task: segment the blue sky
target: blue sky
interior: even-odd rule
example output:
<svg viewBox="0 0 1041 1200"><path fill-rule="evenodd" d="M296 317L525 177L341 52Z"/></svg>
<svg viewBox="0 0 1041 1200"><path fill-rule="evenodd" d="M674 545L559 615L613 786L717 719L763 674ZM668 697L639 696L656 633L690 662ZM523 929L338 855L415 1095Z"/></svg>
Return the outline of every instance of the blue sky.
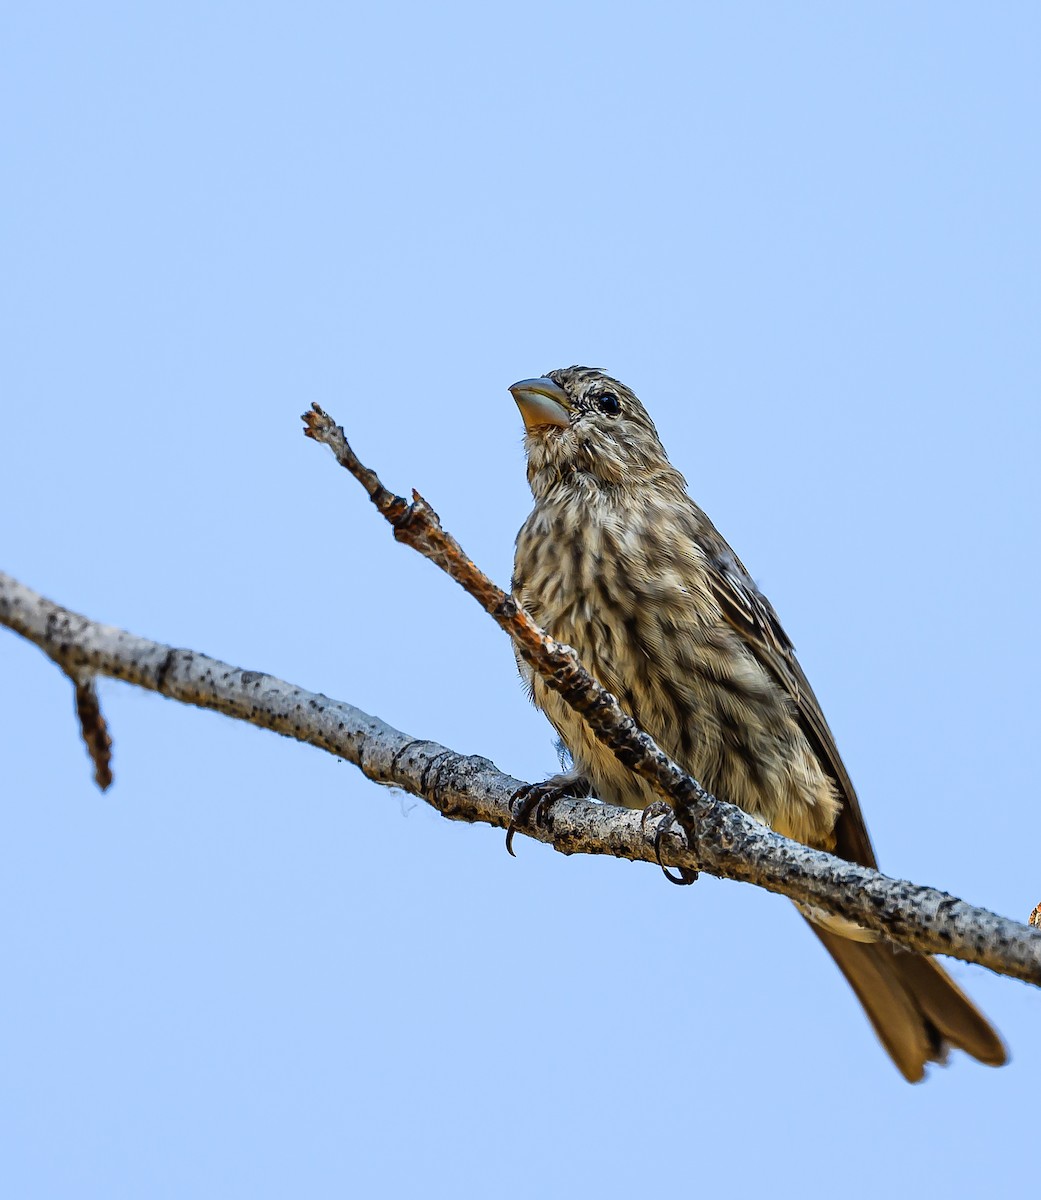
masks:
<svg viewBox="0 0 1041 1200"><path fill-rule="evenodd" d="M421 489L477 561L504 583L528 500L512 381L577 361L606 367L642 395L678 468L780 611L856 781L883 868L1023 918L1041 897L1036 818L1038 499L1041 292L1038 13L1031 4L454 5L39 5L7 6L0 35L3 254L0 263L0 566L56 600L104 621L322 690L528 779L555 769L552 733L524 698L505 638L451 582L394 540L353 483L300 434L299 414L316 399L392 487ZM785 901L711 878L678 890L641 865L564 858L525 840L509 860L499 832L451 824L317 751L105 681L100 689L115 739L115 787L99 796L75 732L68 684L33 647L0 635L0 743L5 775L0 847L0 1181L9 1196L622 1195L686 1187L794 1195L1016 1194L1032 1186L1041 1025L1036 991L959 963L950 967L1010 1041L1013 1064L994 1072L960 1058L913 1089L890 1067L842 979Z"/></svg>

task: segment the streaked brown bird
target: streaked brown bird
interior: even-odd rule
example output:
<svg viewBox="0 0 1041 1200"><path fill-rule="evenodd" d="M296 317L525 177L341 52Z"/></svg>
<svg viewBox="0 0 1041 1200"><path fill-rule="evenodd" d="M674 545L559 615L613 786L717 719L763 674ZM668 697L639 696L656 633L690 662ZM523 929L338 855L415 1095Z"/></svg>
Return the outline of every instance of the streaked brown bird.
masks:
<svg viewBox="0 0 1041 1200"><path fill-rule="evenodd" d="M663 749L716 796L734 803L786 836L872 868L878 866L857 798L826 721L772 607L711 521L688 496L684 478L671 466L649 415L630 389L596 369L576 366L517 383L510 389L524 419L528 478L536 504L517 537L513 595L554 638L573 646L586 666ZM859 998L879 1038L906 1079L919 1081L928 1061L942 1061L951 1045L987 1064L1002 1065L1008 1055L998 1034L934 959L904 951L847 922L819 913L804 913ZM548 781L555 794L593 794L608 803L644 808L656 798L648 783L625 768L545 682L519 662L535 703L548 717L572 756L573 769Z"/></svg>

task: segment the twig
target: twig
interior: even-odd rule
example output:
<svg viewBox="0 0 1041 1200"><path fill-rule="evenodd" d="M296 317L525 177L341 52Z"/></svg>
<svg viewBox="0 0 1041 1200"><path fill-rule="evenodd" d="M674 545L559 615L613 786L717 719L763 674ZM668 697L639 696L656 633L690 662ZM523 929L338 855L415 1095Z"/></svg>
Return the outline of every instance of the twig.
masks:
<svg viewBox="0 0 1041 1200"><path fill-rule="evenodd" d="M111 751L112 743L97 695L94 676L83 679L74 680L76 709L83 740L93 763L95 782L101 791L106 791L113 781L111 766Z"/></svg>
<svg viewBox="0 0 1041 1200"><path fill-rule="evenodd" d="M471 561L455 538L442 529L438 515L415 489L412 504L385 488L375 472L358 461L341 428L316 403L304 417L306 435L330 447L340 464L361 482L375 505L393 527L395 537L429 558L465 589L512 639L524 658L587 722L595 734L627 766L651 782L674 809L692 847L714 820L719 803L661 750L621 708L614 696L599 685L582 665L573 649L552 639L519 605Z"/></svg>
<svg viewBox="0 0 1041 1200"><path fill-rule="evenodd" d="M442 529L436 513L415 490L412 504L386 489L375 472L361 464L340 428L318 405L303 417L306 435L330 447L340 464L361 482L375 505L391 524L396 538L424 554L464 587L512 638L522 656L587 722L592 731L627 766L649 781L677 812L692 860L681 864L662 855L662 861L752 883L847 918L920 952L948 954L1041 984L1041 935L1027 926L974 907L946 893L899 881L779 836L737 808L710 795L659 748L584 669L572 649L552 640L513 599L499 588L467 557L456 540ZM557 821L556 806L548 819L551 832Z"/></svg>

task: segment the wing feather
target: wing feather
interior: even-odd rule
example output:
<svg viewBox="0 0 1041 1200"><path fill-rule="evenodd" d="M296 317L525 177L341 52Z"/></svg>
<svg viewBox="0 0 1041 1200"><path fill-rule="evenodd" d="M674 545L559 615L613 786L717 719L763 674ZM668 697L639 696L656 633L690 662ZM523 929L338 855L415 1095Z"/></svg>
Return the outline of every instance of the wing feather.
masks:
<svg viewBox="0 0 1041 1200"><path fill-rule="evenodd" d="M836 826L836 854L862 865L878 868L856 793L819 704L795 656L794 648L769 601L758 589L742 563L716 532L720 549L712 558L709 578L713 593L728 622L742 637L755 656L790 694L796 707L800 724L813 749L838 788L843 804Z"/></svg>

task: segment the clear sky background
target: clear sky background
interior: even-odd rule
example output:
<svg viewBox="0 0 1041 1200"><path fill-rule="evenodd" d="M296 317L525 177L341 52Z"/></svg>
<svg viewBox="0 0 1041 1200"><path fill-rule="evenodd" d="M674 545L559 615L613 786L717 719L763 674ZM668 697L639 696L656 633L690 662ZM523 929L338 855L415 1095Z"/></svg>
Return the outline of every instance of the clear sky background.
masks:
<svg viewBox="0 0 1041 1200"><path fill-rule="evenodd" d="M1023 919L1041 896L1037 790L1041 259L1041 15L1029 4L7 5L1 19L0 567L91 617L344 698L404 728L536 780L556 767L550 726L526 703L505 638L457 587L393 538L353 482L300 433L299 413L318 400L396 490L420 487L474 558L505 584L516 530L530 507L511 381L575 362L604 366L642 395L678 468L782 614L856 781L883 867ZM950 968L1009 1039L1013 1064L995 1072L960 1057L913 1089L892 1068L839 974L786 901L711 878L681 890L644 865L562 857L525 839L511 861L499 831L453 824L316 750L107 681L100 688L115 740L115 786L100 796L75 729L69 685L35 648L0 630L0 956L0 1190L13 1197L761 1194L788 1196L1028 1195L1035 1186L1041 1010L1037 991L957 962Z"/></svg>

